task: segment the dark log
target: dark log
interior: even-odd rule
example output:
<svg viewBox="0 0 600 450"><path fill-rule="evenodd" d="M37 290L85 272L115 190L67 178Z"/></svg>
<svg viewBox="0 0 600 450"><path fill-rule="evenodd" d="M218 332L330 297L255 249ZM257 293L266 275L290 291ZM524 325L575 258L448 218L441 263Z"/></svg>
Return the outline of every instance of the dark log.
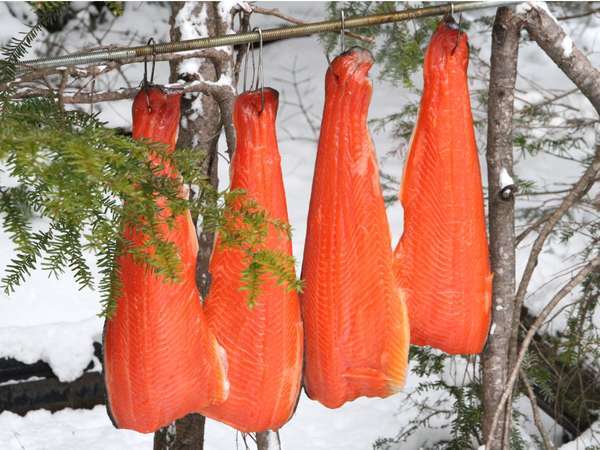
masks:
<svg viewBox="0 0 600 450"><path fill-rule="evenodd" d="M89 363L82 376L72 382L61 382L54 374L48 364L42 361L38 361L32 364L26 364L11 358L0 358L0 411L10 411L24 416L28 411L42 408L53 412L66 408L92 408L97 405L105 403L105 390L104 381L100 371L92 371L95 367L93 360ZM95 343L95 356L101 361L101 344ZM43 378L29 381L32 377Z"/></svg>
<svg viewBox="0 0 600 450"><path fill-rule="evenodd" d="M102 375L98 372L87 372L73 382L67 383L60 381L55 377L0 386L0 411L10 411L20 415L24 415L31 410L44 409L54 412L65 408L82 409L90 409L97 405L105 404L105 388Z"/></svg>

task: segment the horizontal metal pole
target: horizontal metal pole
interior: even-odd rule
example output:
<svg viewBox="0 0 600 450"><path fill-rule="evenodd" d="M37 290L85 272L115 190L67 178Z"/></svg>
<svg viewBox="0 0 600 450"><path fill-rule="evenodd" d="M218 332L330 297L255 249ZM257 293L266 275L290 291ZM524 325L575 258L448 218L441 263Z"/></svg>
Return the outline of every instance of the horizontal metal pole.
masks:
<svg viewBox="0 0 600 450"><path fill-rule="evenodd" d="M97 63L112 61L156 54L174 53L200 49L259 42L260 36L258 31L242 33L173 42L126 48L96 51L22 61L19 65L19 72L36 69ZM418 18L449 14L448 13L474 10L508 5L515 2L503 1L478 1L474 2L462 2L409 9L383 14L345 18L343 25L344 29L352 29L408 20ZM331 20L262 30L263 41L272 41L292 38L327 32L336 32L342 30L342 20Z"/></svg>

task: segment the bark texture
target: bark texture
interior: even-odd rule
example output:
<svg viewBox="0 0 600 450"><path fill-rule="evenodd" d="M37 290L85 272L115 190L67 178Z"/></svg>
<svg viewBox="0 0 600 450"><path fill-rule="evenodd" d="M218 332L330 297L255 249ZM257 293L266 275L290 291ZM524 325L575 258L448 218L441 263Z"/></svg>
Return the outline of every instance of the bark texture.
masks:
<svg viewBox="0 0 600 450"><path fill-rule="evenodd" d="M274 431L265 431L267 432L256 433L257 450L280 450L281 448L280 438L278 432Z"/></svg>
<svg viewBox="0 0 600 450"><path fill-rule="evenodd" d="M488 173L490 250L491 266L494 275L492 297L492 324L490 334L483 356L484 411L483 422L484 439L491 442L488 450L502 450L508 448L503 427L497 427L497 431L490 437L490 432L494 414L507 380L510 342L514 312L513 303L515 292L515 240L514 217L514 197L502 198L501 193L500 174L503 168L511 175L513 174L513 154L512 150L513 132L512 120L514 104L514 90L517 72L518 48L521 26L520 22L509 8L498 8L493 28L492 37L491 68L488 107L488 145L486 154ZM501 419L510 418L510 410L504 410ZM510 425L509 420L502 420L506 425Z"/></svg>
<svg viewBox="0 0 600 450"><path fill-rule="evenodd" d="M590 61L574 44L560 25L543 7L534 3L526 15L525 27L531 37L538 45L557 65L591 103L600 115L600 72L594 68ZM570 44L571 51L564 51Z"/></svg>
<svg viewBox="0 0 600 450"><path fill-rule="evenodd" d="M518 341L517 327L521 320L522 302L545 240L557 222L568 209L590 189L600 168L597 149L591 164L563 201L551 218L540 232L528 261L516 297L514 294L514 230L508 228L514 224L514 209L503 207L496 194L498 170L502 168L501 163L511 163L505 170L512 171L512 133L511 120L520 28L524 27L532 38L573 82L600 114L600 73L574 44L564 31L542 4L532 3L516 16L506 8L499 8L494 27L492 47L492 66L489 97L488 162L490 189L490 240L493 270L495 274L494 293L494 324L483 362L484 378L484 434L487 450L509 449L510 411L513 389L525 354L541 324L563 297L578 285L586 274L597 269L599 263L596 257L556 294L540 315L535 318L522 342ZM502 253L503 244L511 244L511 239L513 245ZM506 308L506 298L514 299L509 303L510 315Z"/></svg>
<svg viewBox="0 0 600 450"><path fill-rule="evenodd" d="M219 88L209 93L186 94L182 99L181 122L177 146L196 149L205 153L203 164L203 170L213 186L218 188L218 143L222 128L232 131L231 110L227 108L232 105L235 89L229 84L219 83ZM226 34L232 19L229 11L223 11L218 2L173 2L171 6L171 40L176 41L193 38ZM229 48L223 51L227 57L219 58L202 58L187 60L171 60L170 82L185 81L214 82L233 79L233 50ZM191 414L154 433L154 450L203 450L205 418L198 414ZM202 231L199 236L199 250L197 264L197 282L202 298L205 298L210 287L210 277L208 266L214 242L214 233ZM227 140L230 151L235 147L234 136L228 135ZM195 36L189 36L191 23Z"/></svg>

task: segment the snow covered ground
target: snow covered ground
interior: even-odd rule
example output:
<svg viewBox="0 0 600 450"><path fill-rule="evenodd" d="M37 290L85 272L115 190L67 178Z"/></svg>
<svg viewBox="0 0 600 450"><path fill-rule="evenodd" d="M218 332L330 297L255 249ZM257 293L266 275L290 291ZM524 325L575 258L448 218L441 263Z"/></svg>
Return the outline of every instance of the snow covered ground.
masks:
<svg viewBox="0 0 600 450"><path fill-rule="evenodd" d="M47 361L61 380L69 381L80 375L93 353L93 342L100 339L103 321L96 316L100 309L98 294L88 290L79 291L69 274L59 280L48 278L45 273L35 272L27 283L10 297L0 294L0 356L14 357L28 363L40 359ZM314 142L288 139L285 130L296 136L308 136L308 127L293 107L284 105L284 101L297 101L291 87L277 80L290 79L289 68L295 64L306 68L312 90L304 99L318 117L322 111L324 74L328 65L318 38L310 36L265 46L265 84L280 90L282 103L279 116L279 139L290 218L294 231L294 255L301 261L316 146ZM394 436L410 415L403 411L403 394L386 399L360 399L337 410L329 410L302 395L295 417L280 432L285 450L318 449L362 450L370 448L377 438ZM113 428L102 405L90 410L65 410L52 414L46 411L32 411L24 418L8 412L0 413L0 450L149 449L152 445L152 436ZM159 41L167 38L167 9L140 3L135 5L137 20L131 21L131 14L117 20L117 28L139 34L141 42L151 35ZM550 158L534 157L520 162L516 173L549 185L557 181L572 181L577 173L575 168ZM529 301L530 306L541 308L555 284L543 285L576 249L556 246L543 254L533 284L534 291L541 287ZM541 82L562 87L569 82L549 60L530 44L521 54L522 68ZM381 117L397 110L407 97L405 90L377 80L373 69L374 91L370 118ZM222 450L243 447L235 430L213 421L207 421L206 450ZM382 157L395 146L387 134L373 134L384 171L401 177L403 162L401 155ZM266 5L307 20L316 20L323 16L323 3L283 3ZM130 100L102 105L102 117L113 126L130 126ZM0 4L1 41L21 30L20 23L6 12L4 4ZM402 208L398 203L387 210L395 245L402 230ZM0 233L0 267L4 267L10 258L11 246L6 235ZM156 82L166 82L168 74L167 62L157 65ZM141 65L134 65L126 70L135 84L141 77ZM253 25L276 25L274 18L253 18ZM227 186L227 165L223 163L219 167L222 187ZM418 377L410 375L406 389L407 393L418 381ZM585 32L587 46L593 48L594 34ZM490 43L477 36L479 46L487 49ZM429 439L438 438L440 431L427 431ZM156 28L152 31L144 30L144 25L151 22ZM74 41L68 43L81 48L84 42ZM401 448L416 448L410 441ZM485 177L485 161L482 157L482 172ZM115 35L114 42L122 42L122 37ZM590 105L573 105L589 110ZM518 265L522 268L524 261L521 257ZM583 447L564 447L569 450Z"/></svg>

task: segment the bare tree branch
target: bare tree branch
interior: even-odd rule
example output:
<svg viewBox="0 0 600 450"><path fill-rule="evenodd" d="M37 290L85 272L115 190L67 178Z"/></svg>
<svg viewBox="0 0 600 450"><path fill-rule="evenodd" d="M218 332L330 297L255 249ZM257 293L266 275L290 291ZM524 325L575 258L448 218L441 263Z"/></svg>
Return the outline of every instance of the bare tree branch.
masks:
<svg viewBox="0 0 600 450"><path fill-rule="evenodd" d="M536 4L530 4L531 9L525 13L524 24L530 35L538 44L577 86L590 101L600 115L600 72L595 69L585 55L578 49L560 26L546 10ZM591 164L554 211L544 222L531 250L515 297L514 315L512 326L511 341L509 356L510 370L514 370L517 355L520 314L527 290L545 243L557 224L572 206L580 200L592 187L596 177L600 171L600 139L598 139Z"/></svg>
<svg viewBox="0 0 600 450"><path fill-rule="evenodd" d="M557 17L557 20L561 21L579 18L590 16L600 12L600 8L593 8L589 10L581 13L563 16Z"/></svg>
<svg viewBox="0 0 600 450"><path fill-rule="evenodd" d="M130 88L122 88L113 91L81 92L64 92L63 99L65 104L83 104L122 100L133 98L139 91L140 87L134 87ZM218 97L230 92L235 95L231 86L218 84L213 82L199 81L198 80L187 83L175 83L164 85L163 89L168 92L177 93L202 93ZM15 99L20 99L36 97L45 97L54 95L55 91L51 89L45 89L33 87L18 90L13 97Z"/></svg>
<svg viewBox="0 0 600 450"><path fill-rule="evenodd" d="M18 85L27 82L35 81L50 76L65 73L74 78L78 79L101 75L120 68L124 65L144 62L145 57L133 57L135 58L124 59L103 64L95 64L82 67L76 66L71 66L33 70L24 73L18 76L13 82L0 84L0 90L5 90L10 87ZM176 61L191 58L204 58L209 59L221 64L227 61L230 56L223 50L211 48L171 54L164 54L156 55L155 59L157 62L166 61Z"/></svg>
<svg viewBox="0 0 600 450"><path fill-rule="evenodd" d="M494 434L496 428L503 408L512 392L515 382L517 378L526 353L535 335L556 306L560 303L560 301L581 283L585 277L600 267L600 256L597 256L588 263L567 283L560 289L538 315L536 319L529 329L523 341L514 367L504 389L503 394L497 406L493 419L488 439L486 442L486 449L491 449L491 439Z"/></svg>
<svg viewBox="0 0 600 450"><path fill-rule="evenodd" d="M572 206L578 202L591 188L594 184L597 174L600 173L600 142L597 141L593 160L590 165L564 198L561 203L546 219L533 245L526 264L515 298L515 311L519 313L523 304L531 278L538 263L539 256L543 249L545 242L552 233L556 225ZM513 322L512 343L514 349L517 345L519 320Z"/></svg>
<svg viewBox="0 0 600 450"><path fill-rule="evenodd" d="M547 54L588 99L600 115L600 73L591 63L581 50L577 48L562 28L544 7L537 3L530 3L531 10L526 12L524 25L531 37Z"/></svg>
<svg viewBox="0 0 600 450"><path fill-rule="evenodd" d="M64 93L66 86L68 78L67 74L63 72L61 75L61 79L58 91L58 99L59 107L64 110Z"/></svg>
<svg viewBox="0 0 600 450"><path fill-rule="evenodd" d="M539 415L539 408L537 403L536 398L530 383L524 369L519 370L520 377L524 384L530 401L533 414L534 422L541 436L546 450L555 450L555 448L552 444Z"/></svg>
<svg viewBox="0 0 600 450"><path fill-rule="evenodd" d="M253 12L260 14L277 17L288 22L299 25L306 23L301 20L286 14L282 13L276 8L264 8L257 6L252 6ZM374 44L375 40L372 38L360 35L349 31L345 31L346 36L356 39L369 44Z"/></svg>

